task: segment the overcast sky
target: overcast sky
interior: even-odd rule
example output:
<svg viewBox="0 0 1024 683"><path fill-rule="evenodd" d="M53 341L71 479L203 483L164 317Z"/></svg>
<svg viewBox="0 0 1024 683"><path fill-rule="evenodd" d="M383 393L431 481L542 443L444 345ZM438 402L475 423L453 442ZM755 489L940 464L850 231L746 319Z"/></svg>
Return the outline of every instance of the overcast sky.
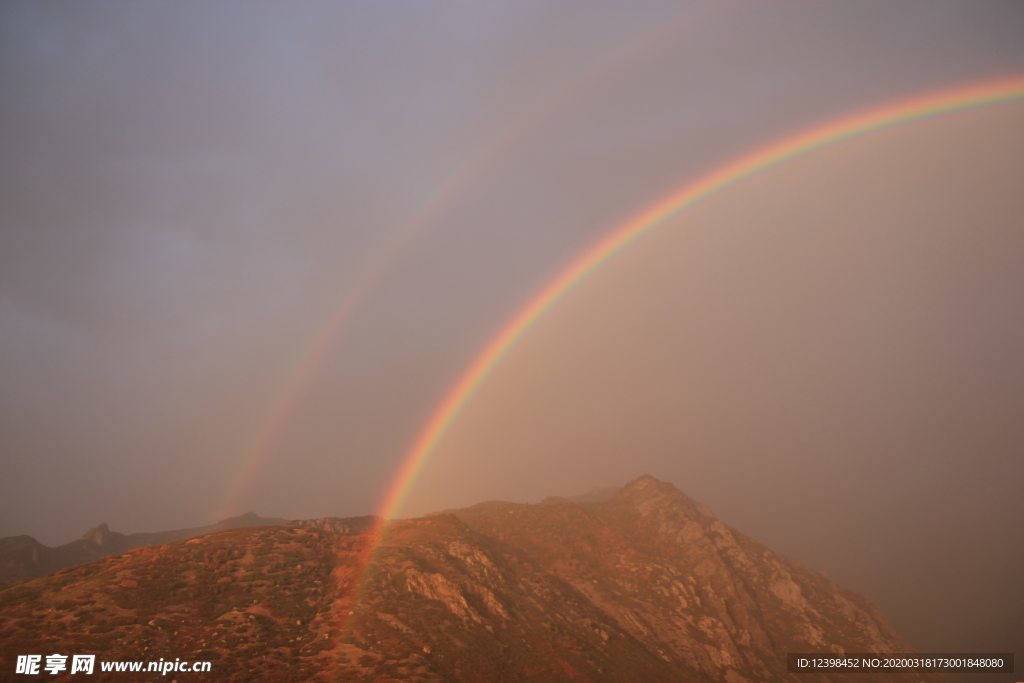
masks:
<svg viewBox="0 0 1024 683"><path fill-rule="evenodd" d="M716 164L790 132L876 103L1024 70L1024 5L1017 2L516 2L229 3L5 2L0 9L0 535L30 533L48 544L67 541L103 520L122 532L183 527L250 510L286 518L373 512L414 438L464 366L512 313L574 255L636 211ZM693 231L668 230L580 289L507 367L464 415L412 497L414 512L497 496L527 500L614 483L648 471L673 481L738 527L867 591L891 598L907 577L860 557L897 550L895 535L871 545L872 531L894 518L931 539L955 517L962 542L971 526L1021 533L1021 514L1006 501L1020 494L1022 434L1009 426L1021 413L1021 330L1012 295L1021 292L1021 108L1003 107L864 138L718 198L701 218L723 241L691 243ZM898 477L865 499L852 495L899 452ZM850 555L814 530L846 523L861 545ZM348 312L317 362L303 364L341 306ZM846 482L838 498L816 489L815 463ZM983 535L986 567L1003 561L991 532ZM861 266L876 251L884 255L870 278ZM690 338L682 330L728 330ZM1001 632L1024 633L1019 617ZM927 511L957 502L945 517ZM295 388L296 366L310 371Z"/></svg>

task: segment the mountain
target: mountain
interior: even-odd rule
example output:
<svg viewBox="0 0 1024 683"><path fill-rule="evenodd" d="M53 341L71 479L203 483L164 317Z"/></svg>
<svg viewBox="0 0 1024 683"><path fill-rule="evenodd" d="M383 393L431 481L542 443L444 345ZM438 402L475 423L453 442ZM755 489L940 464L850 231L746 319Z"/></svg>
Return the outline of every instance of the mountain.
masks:
<svg viewBox="0 0 1024 683"><path fill-rule="evenodd" d="M535 505L496 502L380 526L373 518L318 520L224 531L181 542L144 548L0 588L0 671L12 671L15 653L96 652L104 659L190 659L211 661L215 680L421 680L425 681L588 680L758 682L827 680L810 674L786 674L786 652L905 652L909 650L865 597L841 590L823 575L784 558L727 526L671 485L645 476L594 502L554 499ZM864 682L878 680L864 673L826 679ZM924 676L900 676L900 681L935 680Z"/></svg>
<svg viewBox="0 0 1024 683"><path fill-rule="evenodd" d="M19 579L47 575L64 568L82 564L139 547L182 541L216 531L238 528L281 524L287 520L272 518L262 518L251 512L237 517L229 518L208 526L150 533L123 534L111 531L105 523L91 529L79 539L57 547L49 547L26 535L0 538L0 584Z"/></svg>

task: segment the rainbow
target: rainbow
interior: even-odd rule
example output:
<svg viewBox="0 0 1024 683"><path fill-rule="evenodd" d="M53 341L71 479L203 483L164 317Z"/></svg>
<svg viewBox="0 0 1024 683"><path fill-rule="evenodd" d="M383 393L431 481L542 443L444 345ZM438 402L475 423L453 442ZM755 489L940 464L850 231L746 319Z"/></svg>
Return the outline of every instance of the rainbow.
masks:
<svg viewBox="0 0 1024 683"><path fill-rule="evenodd" d="M609 79L621 74L629 65L669 40L677 40L684 31L697 29L720 5L709 0L694 5L654 31L642 34L610 54L574 79L563 83L513 117L502 127L475 146L457 168L427 199L421 208L374 251L350 281L340 302L294 360L256 424L252 437L244 444L225 493L212 517L217 520L241 512L242 502L278 439L323 365L337 347L371 294L394 267L402 254L421 234L440 220L474 184L510 150L561 112Z"/></svg>
<svg viewBox="0 0 1024 683"><path fill-rule="evenodd" d="M491 340L463 372L421 431L402 462L379 507L378 516L385 520L396 517L417 476L466 403L492 370L524 334L567 293L590 273L635 241L691 205L752 175L814 150L869 132L940 115L1024 98L1024 73L937 91L861 111L797 133L755 150L719 167L651 205L592 245L533 296ZM374 543L382 542L379 533Z"/></svg>

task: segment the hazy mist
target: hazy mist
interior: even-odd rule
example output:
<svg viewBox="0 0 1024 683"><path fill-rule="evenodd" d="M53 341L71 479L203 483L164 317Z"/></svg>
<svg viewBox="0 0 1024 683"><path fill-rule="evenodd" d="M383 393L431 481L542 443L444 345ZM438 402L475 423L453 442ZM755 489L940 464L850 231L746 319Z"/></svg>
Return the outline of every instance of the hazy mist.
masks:
<svg viewBox="0 0 1024 683"><path fill-rule="evenodd" d="M886 101L1024 70L1024 5L1015 2L515 3L3 3L0 14L0 535L30 533L46 543L66 542L102 520L122 532L183 527L250 510L287 518L374 512L413 440L465 365L518 307L588 245L648 204L725 160L793 131ZM951 115L858 137L760 174L688 210L595 273L537 325L474 397L411 494L409 514L496 497L529 500L622 482L646 471L671 481L741 530L875 598L901 630L937 649L1024 649L1024 595L1017 584L1024 521L1017 504L1024 475L1024 323L1018 302L1024 287L1024 107L1016 103ZM288 402L288 386L345 300L352 311ZM353 297L367 270L380 273Z"/></svg>

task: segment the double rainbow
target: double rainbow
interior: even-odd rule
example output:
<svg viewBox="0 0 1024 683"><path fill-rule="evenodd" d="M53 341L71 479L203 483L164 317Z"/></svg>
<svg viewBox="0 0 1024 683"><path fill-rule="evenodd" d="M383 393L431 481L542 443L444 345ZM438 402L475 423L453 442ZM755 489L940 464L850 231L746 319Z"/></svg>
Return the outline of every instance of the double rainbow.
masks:
<svg viewBox="0 0 1024 683"><path fill-rule="evenodd" d="M481 178L502 159L508 151L609 79L622 73L629 64L666 41L678 39L684 32L698 29L720 6L709 0L693 5L651 33L640 35L575 78L563 83L514 117L505 125L475 146L459 166L432 194L421 208L408 222L387 237L379 249L367 258L351 280L340 302L296 357L257 423L258 428L244 446L224 496L213 515L217 519L238 513L244 498L251 492L256 476L271 455L271 450L282 434L328 358L333 354L372 294L393 269L404 252L425 232L436 225Z"/></svg>

